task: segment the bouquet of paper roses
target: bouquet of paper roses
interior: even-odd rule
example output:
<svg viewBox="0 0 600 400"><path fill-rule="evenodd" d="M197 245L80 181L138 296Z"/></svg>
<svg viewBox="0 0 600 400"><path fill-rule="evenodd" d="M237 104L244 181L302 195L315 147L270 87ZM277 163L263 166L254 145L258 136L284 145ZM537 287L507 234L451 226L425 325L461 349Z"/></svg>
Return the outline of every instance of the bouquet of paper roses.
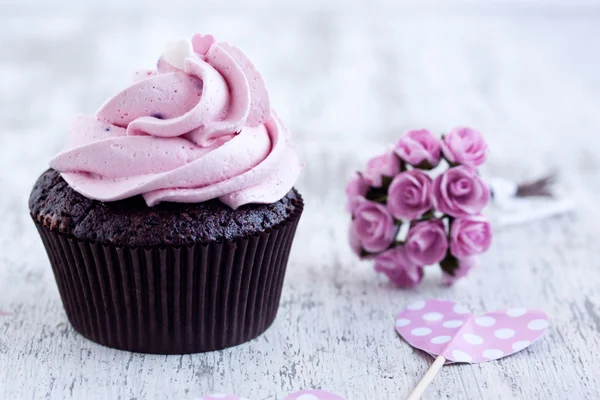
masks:
<svg viewBox="0 0 600 400"><path fill-rule="evenodd" d="M445 284L450 284L467 274L478 262L477 255L486 251L490 245L492 234L490 221L480 213L490 200L491 196L489 187L480 176L477 169L486 159L487 146L480 132L467 128L455 128L440 139L427 130L412 130L403 135L391 150L370 160L365 171L354 173L346 188L347 209L352 215L349 238L352 249L360 258L374 258L376 271L386 274L393 283L401 287L413 287L423 279L423 268L430 265L439 264L443 271Z"/></svg>

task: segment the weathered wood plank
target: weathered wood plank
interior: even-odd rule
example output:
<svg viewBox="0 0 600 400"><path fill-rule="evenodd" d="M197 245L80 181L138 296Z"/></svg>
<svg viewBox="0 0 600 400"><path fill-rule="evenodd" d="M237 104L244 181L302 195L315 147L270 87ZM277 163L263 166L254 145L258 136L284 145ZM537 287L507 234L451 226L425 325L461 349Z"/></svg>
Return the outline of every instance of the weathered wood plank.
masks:
<svg viewBox="0 0 600 400"><path fill-rule="evenodd" d="M209 391L235 392L253 399L273 399L303 387L324 387L353 399L389 399L406 397L432 360L406 346L393 331L393 317L407 302L424 297L448 297L482 311L516 304L545 309L553 319L547 338L509 359L475 366L445 367L426 394L425 399L599 399L600 379L596 361L600 354L600 266L597 250L600 191L599 158L600 82L598 78L600 17L579 12L540 17L520 12L442 15L423 7L409 16L388 6L389 13L335 12L331 9L270 17L265 9L248 19L239 14L197 12L166 19L144 14L132 21L127 15L27 17L0 15L0 172L0 308L14 313L0 318L0 398L191 399ZM92 112L104 98L121 87L140 60L151 66L166 37L197 30L214 32L250 52L269 82L278 111L294 132L307 167L298 185L308 204L297 236L278 320L265 335L248 344L218 353L170 357L124 353L100 347L78 336L68 324L42 246L27 213L26 200L33 181L62 143L68 121L74 112ZM344 178L408 127L425 126L441 131L458 124L470 124L487 133L493 152L485 173L515 178L532 177L552 166L562 168L565 178L560 189L574 198L579 208L576 214L499 231L479 270L451 290L438 286L438 274L430 272L419 291L397 291L373 274L369 264L356 261L346 245L347 216L342 212ZM595 2L578 2L587 8Z"/></svg>

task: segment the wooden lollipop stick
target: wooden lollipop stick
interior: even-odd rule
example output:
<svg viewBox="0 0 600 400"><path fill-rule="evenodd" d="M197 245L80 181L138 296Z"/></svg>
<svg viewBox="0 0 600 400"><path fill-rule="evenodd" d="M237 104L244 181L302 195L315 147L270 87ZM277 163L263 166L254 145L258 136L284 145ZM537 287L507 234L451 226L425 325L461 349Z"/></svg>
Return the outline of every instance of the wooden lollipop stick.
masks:
<svg viewBox="0 0 600 400"><path fill-rule="evenodd" d="M445 357L439 355L420 381L410 395L407 400L418 400L430 384L439 371L446 361Z"/></svg>

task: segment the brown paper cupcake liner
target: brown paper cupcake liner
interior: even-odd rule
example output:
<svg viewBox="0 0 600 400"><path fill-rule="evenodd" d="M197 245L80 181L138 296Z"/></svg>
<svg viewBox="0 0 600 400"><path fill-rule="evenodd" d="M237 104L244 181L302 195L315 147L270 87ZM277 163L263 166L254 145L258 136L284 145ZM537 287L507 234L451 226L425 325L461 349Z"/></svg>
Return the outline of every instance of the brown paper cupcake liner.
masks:
<svg viewBox="0 0 600 400"><path fill-rule="evenodd" d="M260 335L272 324L278 309L289 253L303 206L301 198L295 210L287 220L265 232L232 241L201 243L179 247L123 247L83 240L52 230L34 220L48 254L68 319L76 330L90 340L109 347L142 353L179 354L203 352L221 349L241 344Z"/></svg>

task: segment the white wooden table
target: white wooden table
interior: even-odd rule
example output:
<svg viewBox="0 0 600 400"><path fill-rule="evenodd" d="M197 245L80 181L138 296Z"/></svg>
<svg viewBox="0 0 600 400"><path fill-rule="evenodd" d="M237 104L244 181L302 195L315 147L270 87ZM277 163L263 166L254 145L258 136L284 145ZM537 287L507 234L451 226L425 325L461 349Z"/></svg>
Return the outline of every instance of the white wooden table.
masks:
<svg viewBox="0 0 600 400"><path fill-rule="evenodd" d="M474 366L446 366L423 397L429 399L600 399L600 262L598 255L600 208L600 5L598 1L461 1L452 6L443 1L386 1L278 2L208 1L192 7L174 1L172 9L162 10L138 0L119 10L113 0L86 6L66 0L40 3L31 0L0 5L0 309L13 314L0 318L0 399L193 399L208 392L233 392L252 399L277 399L296 389L322 387L351 399L404 399L432 361L399 340L393 329L394 316L406 303L429 296L458 300L478 311L513 305L541 308L552 316L552 326L544 340L507 359ZM268 80L275 106L293 131L307 166L298 185L308 204L295 241L278 319L265 335L247 344L215 353L179 356L138 355L100 347L77 335L67 322L44 250L28 214L27 200L31 185L64 141L68 122L75 112L92 113L106 97L122 87L135 67L152 65L166 38L210 31L247 50ZM578 203L577 213L496 232L493 248L483 257L481 268L451 290L439 286L439 273L429 272L419 290L397 291L374 274L370 264L357 262L346 245L347 216L342 211L345 177L407 128L424 126L439 132L460 124L476 127L485 133L493 150L485 172L515 179L534 177L552 167L563 170L562 190Z"/></svg>

